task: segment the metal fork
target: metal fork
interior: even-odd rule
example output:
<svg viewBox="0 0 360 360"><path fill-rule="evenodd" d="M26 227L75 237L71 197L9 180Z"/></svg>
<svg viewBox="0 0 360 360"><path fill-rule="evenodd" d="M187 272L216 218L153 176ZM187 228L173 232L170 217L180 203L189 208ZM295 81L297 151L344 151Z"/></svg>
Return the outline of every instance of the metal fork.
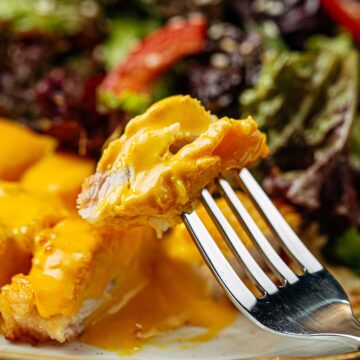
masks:
<svg viewBox="0 0 360 360"><path fill-rule="evenodd" d="M182 214L183 221L191 234L204 259L220 284L236 307L251 320L263 329L278 334L309 339L318 339L338 342L349 347L349 351L360 348L360 324L354 317L348 297L340 285L307 248L291 228L248 170L244 169L235 177L265 220L283 248L303 270L302 274L296 274L278 254L251 217L230 185L224 178L217 181L222 194L274 274L282 280L282 286L277 286L261 268L220 210L211 194L205 188L202 192L201 199L203 204L233 253L257 288L261 290L262 296L255 296L240 278L223 254L196 213Z"/></svg>

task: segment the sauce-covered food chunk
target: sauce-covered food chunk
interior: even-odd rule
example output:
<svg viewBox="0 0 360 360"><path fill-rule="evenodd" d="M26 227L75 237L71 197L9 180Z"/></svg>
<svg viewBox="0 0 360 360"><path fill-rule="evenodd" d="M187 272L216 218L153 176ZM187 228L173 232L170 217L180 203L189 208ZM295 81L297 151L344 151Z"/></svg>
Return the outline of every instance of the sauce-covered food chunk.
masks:
<svg viewBox="0 0 360 360"><path fill-rule="evenodd" d="M36 134L23 126L7 119L0 118L0 179L10 181L18 180L23 173L30 167L45 156L52 152L58 144L56 140L48 136Z"/></svg>
<svg viewBox="0 0 360 360"><path fill-rule="evenodd" d="M33 249L33 242L35 234L40 230L51 227L64 218L68 216L68 212L57 198L46 194L38 193L31 193L25 190L17 183L13 183L0 181L0 287L9 282L12 276L18 273L25 273L29 270Z"/></svg>
<svg viewBox="0 0 360 360"><path fill-rule="evenodd" d="M77 196L81 188L81 184L85 178L93 172L95 167L95 163L92 159L81 158L77 156L66 153L60 153L58 152L47 156L41 160L25 172L21 178L21 182L24 188L33 192L47 192L57 196L69 207L75 209Z"/></svg>
<svg viewBox="0 0 360 360"><path fill-rule="evenodd" d="M116 234L102 234L85 221L78 217L68 217L52 227L38 232L34 239L32 265L29 273L25 275L20 273L12 277L11 283L2 287L0 295L0 310L3 320L1 331L9 340L18 340L24 338L42 340L53 339L60 342L72 339L82 332L86 322L100 307L121 301L127 294L129 287L126 283L128 277L133 280L133 275L142 259L140 253L153 236L153 230L148 228L138 228ZM122 288L123 292L112 293L118 287ZM134 282L130 285L136 288L139 284ZM131 238L131 242L126 239L127 235ZM134 288L130 287L135 293Z"/></svg>
<svg viewBox="0 0 360 360"><path fill-rule="evenodd" d="M138 225L149 225L155 228L159 234L178 222L180 214L194 209L201 190L210 183L221 173L231 169L239 169L252 165L258 158L266 156L268 151L265 141L265 136L261 133L253 119L234 120L226 117L219 119L207 112L198 101L188 96L174 96L156 103L143 114L132 119L128 124L123 135L108 146L98 164L96 173L84 182L78 201L80 215L90 222L101 227L128 227Z"/></svg>

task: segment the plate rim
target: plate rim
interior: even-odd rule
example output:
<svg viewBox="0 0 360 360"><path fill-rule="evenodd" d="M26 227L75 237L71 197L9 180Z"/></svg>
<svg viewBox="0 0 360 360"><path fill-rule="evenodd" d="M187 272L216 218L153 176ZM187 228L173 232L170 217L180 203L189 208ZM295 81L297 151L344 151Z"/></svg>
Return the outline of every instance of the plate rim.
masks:
<svg viewBox="0 0 360 360"><path fill-rule="evenodd" d="M360 351L356 351L358 352L354 352L337 355L333 355L317 357L307 357L304 359L310 360L346 360L359 359L360 357ZM263 358L256 358L253 360L298 360L303 359L305 358L303 357L285 357L277 356L279 357Z"/></svg>

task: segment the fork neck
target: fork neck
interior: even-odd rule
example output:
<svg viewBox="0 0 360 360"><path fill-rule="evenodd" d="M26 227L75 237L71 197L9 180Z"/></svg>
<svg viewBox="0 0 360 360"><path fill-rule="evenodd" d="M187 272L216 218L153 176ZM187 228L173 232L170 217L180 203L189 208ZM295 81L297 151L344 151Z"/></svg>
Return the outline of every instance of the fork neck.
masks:
<svg viewBox="0 0 360 360"><path fill-rule="evenodd" d="M349 319L344 320L344 323L340 324L339 331L340 329L340 335L350 338L358 342L358 347L360 350L360 323L352 317Z"/></svg>
<svg viewBox="0 0 360 360"><path fill-rule="evenodd" d="M339 310L334 318L329 317L328 321L328 325L335 324L328 329L328 330L335 334L350 340L356 347L356 348L360 350L360 322L355 319L352 313L350 306L343 304L342 309L337 309Z"/></svg>

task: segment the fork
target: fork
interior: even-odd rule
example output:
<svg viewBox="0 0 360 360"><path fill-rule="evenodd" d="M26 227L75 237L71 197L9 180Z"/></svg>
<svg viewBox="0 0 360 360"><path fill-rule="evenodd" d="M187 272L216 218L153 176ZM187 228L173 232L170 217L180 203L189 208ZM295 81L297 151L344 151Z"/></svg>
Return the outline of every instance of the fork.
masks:
<svg viewBox="0 0 360 360"><path fill-rule="evenodd" d="M283 248L293 261L303 270L299 275L281 257L261 231L244 206L227 180L221 179L216 180L220 191L246 232L252 240L272 272L281 280L281 285L276 285L259 265L220 210L209 191L205 188L201 194L201 201L227 244L251 281L260 291L262 295L256 295L241 279L221 251L196 213L183 214L182 218L194 241L212 272L230 299L239 310L262 329L278 334L306 339L317 339L339 342L353 350L360 349L360 323L355 319L348 297L340 285L307 248L295 233L247 169L243 169L235 178L256 207Z"/></svg>

